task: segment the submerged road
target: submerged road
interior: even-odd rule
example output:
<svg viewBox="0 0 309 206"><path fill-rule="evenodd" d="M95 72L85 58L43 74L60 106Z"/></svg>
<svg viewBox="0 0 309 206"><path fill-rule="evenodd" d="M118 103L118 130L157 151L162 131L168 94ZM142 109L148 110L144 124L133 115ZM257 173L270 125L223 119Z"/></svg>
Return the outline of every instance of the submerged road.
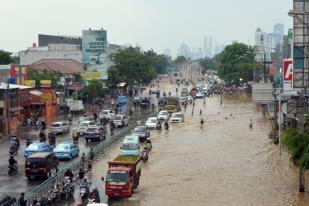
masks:
<svg viewBox="0 0 309 206"><path fill-rule="evenodd" d="M187 107L185 123L171 125L169 131L152 131L151 136L153 144L153 149L150 155L149 162L143 165L140 186L131 198L108 202L112 205L126 206L153 205L209 205L213 206L232 205L238 206L257 205L276 205L280 206L289 205L302 206L309 205L309 193L298 194L298 169L292 165L286 152L279 156L279 147L274 145L268 137L270 130L270 123L257 109L245 95L236 97L224 97L222 107L218 97L212 97L207 99L205 108L202 100L197 100L192 114L192 104ZM107 161L112 160L120 153L121 140L103 154L102 159L96 164L89 178L93 185L97 186L100 191L102 202L107 202L107 198L104 194L104 186L100 179L107 172ZM203 112L203 118L207 120L202 128L199 123L200 118L199 113L200 108ZM249 119L253 119L254 125L250 130L248 126ZM168 89L174 89L169 84Z"/></svg>

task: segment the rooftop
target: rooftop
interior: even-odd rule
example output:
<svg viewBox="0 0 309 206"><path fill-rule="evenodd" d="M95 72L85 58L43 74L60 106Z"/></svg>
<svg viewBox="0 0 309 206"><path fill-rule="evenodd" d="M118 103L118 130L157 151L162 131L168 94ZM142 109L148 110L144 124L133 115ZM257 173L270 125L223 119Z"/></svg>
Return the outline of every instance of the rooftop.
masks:
<svg viewBox="0 0 309 206"><path fill-rule="evenodd" d="M75 60L71 59L42 59L32 64L31 67L37 70L41 70L41 71L45 70L49 70L62 73L63 74L70 74L79 73L83 71L83 65L79 62Z"/></svg>

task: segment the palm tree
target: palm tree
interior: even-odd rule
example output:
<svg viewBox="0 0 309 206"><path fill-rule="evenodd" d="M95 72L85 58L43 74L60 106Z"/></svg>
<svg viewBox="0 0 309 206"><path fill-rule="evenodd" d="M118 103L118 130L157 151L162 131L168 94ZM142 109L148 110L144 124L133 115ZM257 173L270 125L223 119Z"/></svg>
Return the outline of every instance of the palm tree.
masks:
<svg viewBox="0 0 309 206"><path fill-rule="evenodd" d="M299 167L299 192L304 192L305 190L305 170L309 168L309 129L308 125L305 124L305 126L304 133L302 133L298 130L294 128L289 128L285 131L283 141L283 145L291 155L291 160L295 166Z"/></svg>

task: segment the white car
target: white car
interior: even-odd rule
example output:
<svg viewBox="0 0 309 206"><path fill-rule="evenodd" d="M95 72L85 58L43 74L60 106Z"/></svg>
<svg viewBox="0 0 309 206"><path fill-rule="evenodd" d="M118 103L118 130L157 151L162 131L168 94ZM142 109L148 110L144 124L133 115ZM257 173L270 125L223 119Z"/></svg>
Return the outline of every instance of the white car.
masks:
<svg viewBox="0 0 309 206"><path fill-rule="evenodd" d="M170 119L170 122L173 123L177 123L184 122L184 114L180 113L182 112L176 112L178 113L173 113Z"/></svg>
<svg viewBox="0 0 309 206"><path fill-rule="evenodd" d="M99 115L99 117L101 120L104 119L104 118L109 120L114 118L115 113L111 110L102 110Z"/></svg>
<svg viewBox="0 0 309 206"><path fill-rule="evenodd" d="M89 127L94 126L96 126L95 122L91 121L84 121L80 122L78 126L77 133L80 135L82 135L86 133Z"/></svg>
<svg viewBox="0 0 309 206"><path fill-rule="evenodd" d="M56 122L52 123L52 124L50 128L50 132L58 134L61 133L69 133L70 129L69 123L67 122Z"/></svg>
<svg viewBox="0 0 309 206"><path fill-rule="evenodd" d="M115 115L114 118L113 122L116 127L121 127L128 126L129 121L127 117L124 115Z"/></svg>
<svg viewBox="0 0 309 206"><path fill-rule="evenodd" d="M156 129L158 124L158 120L159 121L157 117L150 117L146 122L146 126L150 129Z"/></svg>
<svg viewBox="0 0 309 206"><path fill-rule="evenodd" d="M159 120L167 120L169 117L169 112L167 110L164 110L160 111L157 117Z"/></svg>
<svg viewBox="0 0 309 206"><path fill-rule="evenodd" d="M197 92L196 94L196 98L204 98L204 93L202 92Z"/></svg>

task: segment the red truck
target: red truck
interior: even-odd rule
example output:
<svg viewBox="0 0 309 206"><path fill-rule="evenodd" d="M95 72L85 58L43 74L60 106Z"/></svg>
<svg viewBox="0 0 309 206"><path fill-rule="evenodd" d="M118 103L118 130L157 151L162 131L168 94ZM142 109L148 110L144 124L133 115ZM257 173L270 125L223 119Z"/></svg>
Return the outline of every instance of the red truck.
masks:
<svg viewBox="0 0 309 206"><path fill-rule="evenodd" d="M121 155L116 157L114 161L108 162L109 168L106 176L105 185L105 194L110 198L122 198L131 197L134 189L138 187L141 174L141 166L142 162L140 156L127 156ZM104 180L104 178L101 179Z"/></svg>

